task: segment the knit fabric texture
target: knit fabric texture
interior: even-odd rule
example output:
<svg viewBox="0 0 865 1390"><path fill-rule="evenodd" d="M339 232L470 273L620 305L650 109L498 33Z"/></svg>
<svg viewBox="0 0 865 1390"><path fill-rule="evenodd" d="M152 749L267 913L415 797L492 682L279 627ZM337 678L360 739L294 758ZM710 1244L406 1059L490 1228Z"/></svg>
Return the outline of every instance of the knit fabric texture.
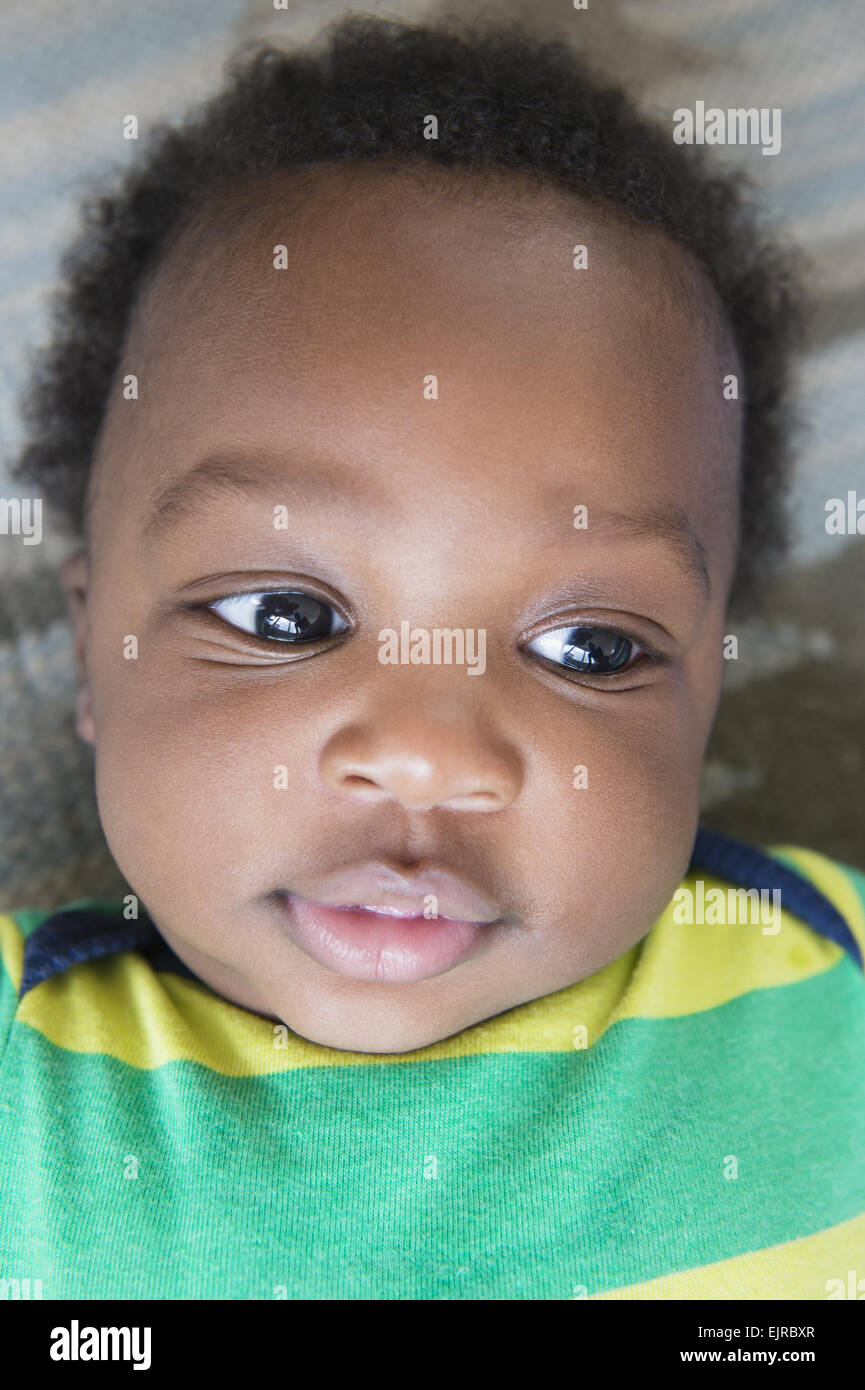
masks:
<svg viewBox="0 0 865 1390"><path fill-rule="evenodd" d="M0 1289L5 1295L66 1299L821 1299L865 1296L865 874L815 852L789 846L762 851L709 835L702 842L711 873L695 859L682 887L646 936L624 956L575 985L507 1011L432 1046L402 1054L351 1053L318 1045L221 997L179 963L148 920L125 920L123 903L83 899L56 914L27 910L0 917ZM780 886L780 909L718 921L717 907L749 876L769 906L773 881Z"/></svg>

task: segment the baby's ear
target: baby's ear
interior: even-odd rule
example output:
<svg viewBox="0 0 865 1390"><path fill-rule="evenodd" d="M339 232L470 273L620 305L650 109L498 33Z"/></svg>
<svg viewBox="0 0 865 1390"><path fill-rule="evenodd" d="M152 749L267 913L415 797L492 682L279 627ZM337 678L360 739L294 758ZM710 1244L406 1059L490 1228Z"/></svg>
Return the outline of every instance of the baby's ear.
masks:
<svg viewBox="0 0 865 1390"><path fill-rule="evenodd" d="M76 700L76 730L81 740L95 745L95 731L86 663L87 608L88 565L85 552L81 551L73 555L62 565L60 573L74 634L76 663L78 674L78 686Z"/></svg>

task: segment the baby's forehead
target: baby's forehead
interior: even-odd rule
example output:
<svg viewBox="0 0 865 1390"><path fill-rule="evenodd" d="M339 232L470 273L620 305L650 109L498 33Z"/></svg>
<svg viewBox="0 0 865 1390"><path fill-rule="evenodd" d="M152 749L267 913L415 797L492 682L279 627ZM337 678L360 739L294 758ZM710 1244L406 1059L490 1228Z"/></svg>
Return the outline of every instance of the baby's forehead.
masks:
<svg viewBox="0 0 865 1390"><path fill-rule="evenodd" d="M144 339L149 350L194 329L197 321L236 302L263 315L284 313L285 287L290 284L299 312L305 304L312 310L338 298L346 314L363 301L363 287L383 297L422 301L430 290L442 315L448 303L468 314L484 301L502 311L509 306L552 330L571 315L617 315L627 333L634 318L658 325L670 347L676 337L687 341L691 356L702 337L713 351L729 358L732 344L721 305L697 259L657 229L642 225L610 201L564 188L530 170L470 170L386 159L358 165L329 164L289 173L249 175L220 190L183 220L150 276L144 298L147 311L133 316L133 333L143 320L157 330Z"/></svg>
<svg viewBox="0 0 865 1390"><path fill-rule="evenodd" d="M698 527L708 492L727 494L738 453L739 408L721 401L722 373L736 370L732 348L717 325L709 288L685 251L608 207L547 186L537 178L421 176L415 171L325 169L295 179L253 177L198 211L175 240L136 313L121 371L141 374L141 393L133 416L114 398L101 452L122 468L141 509L203 458L233 448L249 457L333 459L373 487L398 477L402 495L426 504L431 478L454 505L480 489L491 509L513 492L524 506L527 465L539 482L539 495L591 485L591 500L653 500L661 487L692 508Z"/></svg>

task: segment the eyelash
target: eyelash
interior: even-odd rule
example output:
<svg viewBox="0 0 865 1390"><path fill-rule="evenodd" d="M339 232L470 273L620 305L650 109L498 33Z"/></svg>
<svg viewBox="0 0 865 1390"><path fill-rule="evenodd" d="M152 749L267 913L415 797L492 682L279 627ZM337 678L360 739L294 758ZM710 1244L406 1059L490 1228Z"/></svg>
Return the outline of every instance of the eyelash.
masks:
<svg viewBox="0 0 865 1390"><path fill-rule="evenodd" d="M219 621L259 642L267 644L281 643L293 647L311 647L349 630L348 624L333 605L313 593L299 589L248 591L188 606L194 610L212 613ZM572 620L560 626L547 629L523 644L522 649L539 658L568 679L589 677L589 683L599 681L608 686L617 683L646 661L659 665L666 659L641 639L603 622L577 621ZM328 632L304 641L275 638L239 625L217 611L219 605L236 604L249 600L261 600L267 597L290 597L296 600L310 600L322 609L329 610L342 626ZM611 672L594 672L567 665L563 662L542 652L531 651L531 643L555 639L557 635L581 632L602 633L628 642L637 652L635 660L632 653L627 663ZM561 637L562 646L568 646L566 639Z"/></svg>

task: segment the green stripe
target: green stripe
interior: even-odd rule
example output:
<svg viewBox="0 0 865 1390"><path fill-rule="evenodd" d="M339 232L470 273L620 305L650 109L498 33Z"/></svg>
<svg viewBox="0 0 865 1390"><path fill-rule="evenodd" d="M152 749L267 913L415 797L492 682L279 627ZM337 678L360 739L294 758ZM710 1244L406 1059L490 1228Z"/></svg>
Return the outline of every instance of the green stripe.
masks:
<svg viewBox="0 0 865 1390"><path fill-rule="evenodd" d="M9 1034L18 1005L17 991L13 981L8 971L5 959L0 959L0 1062L1 1062ZM2 1200L2 1189L0 1189L0 1200Z"/></svg>
<svg viewBox="0 0 865 1390"><path fill-rule="evenodd" d="M5 914L15 921L26 940L38 926L51 915L54 910L36 909L23 909Z"/></svg>
<svg viewBox="0 0 865 1390"><path fill-rule="evenodd" d="M737 1255L820 1230L865 1211L865 992L860 972L846 956L834 968L800 983L751 993L716 1009L675 1019L622 1019L586 1052L485 1055L383 1066L317 1067L257 1078L224 1078L193 1062L171 1062L146 1074L108 1057L63 1053L26 1025L16 1024L6 1059L3 1101L8 1107L0 1239L5 1277L43 1278L44 1298L273 1298L276 1285L302 1299L568 1299L580 1284L591 1294ZM123 1179L125 1156L139 1157L139 1177ZM723 1178L728 1155L738 1160L738 1179ZM424 1179L427 1156L437 1158L438 1176ZM36 1077L51 1080L51 1090L38 1095Z"/></svg>

